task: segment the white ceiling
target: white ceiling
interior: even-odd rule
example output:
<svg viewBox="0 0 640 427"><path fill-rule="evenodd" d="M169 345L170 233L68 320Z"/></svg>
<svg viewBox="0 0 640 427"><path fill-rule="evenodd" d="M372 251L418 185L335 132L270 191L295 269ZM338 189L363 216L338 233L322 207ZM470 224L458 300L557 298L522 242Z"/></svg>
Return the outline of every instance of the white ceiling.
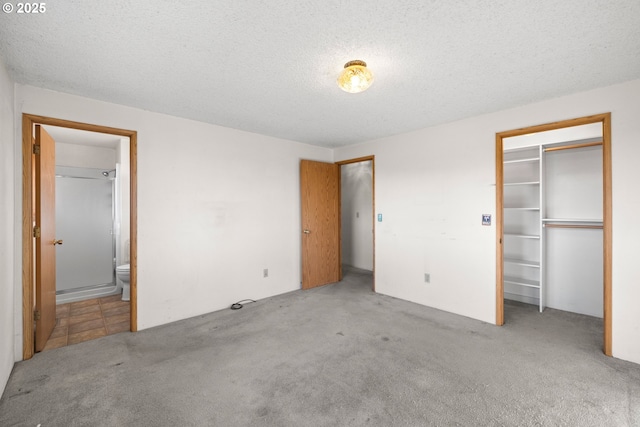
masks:
<svg viewBox="0 0 640 427"><path fill-rule="evenodd" d="M16 82L249 131L334 148L581 91L640 78L640 0L421 0L389 1L338 0L202 1L117 0L105 1L67 0L46 3L46 13L36 15L0 14L0 56ZM365 93L349 94L337 88L336 79L345 62L355 59L366 60L377 81Z"/></svg>

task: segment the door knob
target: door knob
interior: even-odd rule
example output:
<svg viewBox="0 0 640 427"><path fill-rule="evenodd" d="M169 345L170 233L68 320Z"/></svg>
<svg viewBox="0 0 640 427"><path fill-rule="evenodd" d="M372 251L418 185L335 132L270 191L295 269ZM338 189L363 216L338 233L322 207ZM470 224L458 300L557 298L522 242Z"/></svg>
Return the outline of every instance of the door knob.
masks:
<svg viewBox="0 0 640 427"><path fill-rule="evenodd" d="M53 245L61 245L63 244L63 240L59 239L61 240L55 240L53 241Z"/></svg>
<svg viewBox="0 0 640 427"><path fill-rule="evenodd" d="M306 229L302 231L304 232L302 233L306 234L310 234L310 230Z"/></svg>

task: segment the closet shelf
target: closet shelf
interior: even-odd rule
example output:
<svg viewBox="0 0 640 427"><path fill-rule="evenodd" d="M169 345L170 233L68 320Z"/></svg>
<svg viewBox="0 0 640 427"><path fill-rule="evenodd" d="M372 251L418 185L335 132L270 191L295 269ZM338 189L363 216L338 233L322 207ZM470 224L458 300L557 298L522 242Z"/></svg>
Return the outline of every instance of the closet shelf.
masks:
<svg viewBox="0 0 640 427"><path fill-rule="evenodd" d="M529 146L504 150L503 165L503 240L503 283L508 286L503 290L505 298L531 303L535 299L540 311L544 310L541 296L544 276L543 271L543 243L547 233L543 233L541 219L544 215L542 191L546 177L542 172L545 160L543 153L539 146Z"/></svg>
<svg viewBox="0 0 640 427"><path fill-rule="evenodd" d="M534 211L538 211L541 209L537 207L504 207L505 210L521 210Z"/></svg>
<svg viewBox="0 0 640 427"><path fill-rule="evenodd" d="M503 258L504 263L508 263L518 265L536 268L540 268L540 262L536 261L525 260L512 258L504 257L506 258Z"/></svg>
<svg viewBox="0 0 640 427"><path fill-rule="evenodd" d="M532 158L517 159L511 160L506 160L502 162L505 164L523 163L530 162L534 162L539 161L539 157L530 157Z"/></svg>
<svg viewBox="0 0 640 427"><path fill-rule="evenodd" d="M540 289L540 282L535 280L526 279L513 277L506 277L505 275L504 279L504 283L508 283L510 284Z"/></svg>
<svg viewBox="0 0 640 427"><path fill-rule="evenodd" d="M538 181L531 181L527 182L520 182L506 183L502 184L505 186L511 186L530 185L538 185L541 183Z"/></svg>
<svg viewBox="0 0 640 427"><path fill-rule="evenodd" d="M537 302L530 302L530 304L539 305L539 300L540 302L539 296L522 295L521 293L514 292L510 292L506 290L504 291L505 299L514 299L518 301L522 301L521 300L520 298L524 297ZM507 297L509 296L513 296L511 298Z"/></svg>
<svg viewBox="0 0 640 427"><path fill-rule="evenodd" d="M524 239L540 239L540 236L538 235L516 234L518 233L504 233L504 236L507 237L523 238Z"/></svg>

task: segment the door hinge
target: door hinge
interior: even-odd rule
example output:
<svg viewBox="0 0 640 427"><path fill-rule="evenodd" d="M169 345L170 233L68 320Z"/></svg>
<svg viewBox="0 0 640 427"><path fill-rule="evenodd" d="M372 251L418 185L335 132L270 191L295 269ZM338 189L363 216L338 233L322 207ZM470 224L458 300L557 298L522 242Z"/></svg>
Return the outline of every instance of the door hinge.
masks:
<svg viewBox="0 0 640 427"><path fill-rule="evenodd" d="M34 310L34 320L40 320L41 318L41 314L38 310Z"/></svg>
<svg viewBox="0 0 640 427"><path fill-rule="evenodd" d="M33 154L40 155L40 145L33 145Z"/></svg>
<svg viewBox="0 0 640 427"><path fill-rule="evenodd" d="M41 236L41 230L39 226L35 226L33 230L33 237L36 238L40 238Z"/></svg>

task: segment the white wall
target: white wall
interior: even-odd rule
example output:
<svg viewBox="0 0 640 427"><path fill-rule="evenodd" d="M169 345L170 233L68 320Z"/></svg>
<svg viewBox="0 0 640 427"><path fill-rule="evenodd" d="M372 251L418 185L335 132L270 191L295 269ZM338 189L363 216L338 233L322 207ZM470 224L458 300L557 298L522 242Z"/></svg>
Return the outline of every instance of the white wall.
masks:
<svg viewBox="0 0 640 427"><path fill-rule="evenodd" d="M368 161L346 164L341 166L341 222L342 244L342 263L366 270L373 271L373 216L372 161Z"/></svg>
<svg viewBox="0 0 640 427"><path fill-rule="evenodd" d="M615 357L640 363L640 310L637 305L640 300L640 270L636 268L640 245L640 226L635 218L640 210L640 192L636 189L640 179L640 170L637 166L640 155L640 79L625 83L563 97L335 150L334 157L336 161L368 155L376 155L376 211L383 214L383 222L376 222L376 290L382 293L489 322L495 323L495 227L481 227L481 214L490 212L495 218L495 136L497 132L606 112L612 112L613 236L613 353ZM431 273L431 285L424 282L424 272Z"/></svg>
<svg viewBox="0 0 640 427"><path fill-rule="evenodd" d="M546 253L546 301L549 307L603 318L603 229L575 229L546 227L544 234ZM545 177L543 178L546 203L544 218L565 218L602 219L603 207L603 160L601 147L586 148L547 152L544 156Z"/></svg>
<svg viewBox="0 0 640 427"><path fill-rule="evenodd" d="M300 271L298 163L300 158L330 161L333 153L329 150L30 87L16 85L16 127L22 112L138 130L139 326L145 328L223 308L240 298L260 298L299 288ZM610 111L612 115L613 187L613 352L616 357L640 363L640 286L640 271L635 267L640 249L640 225L634 220L640 208L640 168L636 167L640 154L640 80L621 84L335 150L334 161L374 154L376 158L376 207L384 222L376 222L376 288L379 292L493 323L495 319L495 227L481 227L481 213L495 214L495 132ZM21 174L20 135L16 134L14 147L9 147L3 138L3 160L13 156L14 164L2 169L13 188L2 187L3 202L11 199L21 184L14 179ZM20 271L20 221L3 217L4 224L13 223L17 242L13 255L3 256L2 262L14 262L13 276L1 276L21 294ZM14 311L17 342L21 342L21 312ZM0 77L2 91L11 84L4 75ZM431 284L424 284L424 272L431 273ZM262 268L270 269L270 278L262 279ZM11 115L4 107L0 124ZM21 343L15 348L16 360L21 357ZM13 213L21 210L19 193Z"/></svg>
<svg viewBox="0 0 640 427"><path fill-rule="evenodd" d="M77 167L100 169L110 170L115 168L116 160L116 150L108 148L101 147L62 143L56 141L56 165L62 166Z"/></svg>
<svg viewBox="0 0 640 427"><path fill-rule="evenodd" d="M117 208L116 215L116 255L117 265L122 265L130 263L130 141L128 137L126 138L121 138L116 150L117 164L117 172L116 204Z"/></svg>
<svg viewBox="0 0 640 427"><path fill-rule="evenodd" d="M478 132L490 135L493 129L480 119L473 119L465 126L459 123L432 128L335 150L336 161L375 154L375 192L376 214L382 214L382 222L376 221L375 273L376 291L389 295L490 322L495 320L495 290L492 295L487 289L495 285L495 228L481 225L482 214L495 212L494 146L472 142L478 140ZM430 283L425 283L425 273L430 274Z"/></svg>
<svg viewBox="0 0 640 427"><path fill-rule="evenodd" d="M243 298L259 299L300 288L300 233L299 162L301 158L331 161L331 150L149 112L27 86L16 85L16 103L19 115L23 112L138 131L138 327L142 329L225 308ZM15 156L15 167L21 168L21 156ZM263 268L269 268L269 278L262 278ZM14 225L19 232L19 221ZM15 143L19 147L19 134ZM15 265L22 265L19 258Z"/></svg>
<svg viewBox="0 0 640 427"><path fill-rule="evenodd" d="M15 346L14 341L14 332L16 328L13 318L22 315L16 311L17 301L14 277L22 276L14 276L14 232L15 226L14 222L20 222L19 217L17 221L14 218L14 200L16 193L14 161L15 157L14 146L14 86L6 71L4 64L0 60L0 207L0 236L3 236L0 240L0 394L4 388L13 367ZM21 317L16 324L21 326ZM17 289L17 294L21 296L21 290Z"/></svg>

